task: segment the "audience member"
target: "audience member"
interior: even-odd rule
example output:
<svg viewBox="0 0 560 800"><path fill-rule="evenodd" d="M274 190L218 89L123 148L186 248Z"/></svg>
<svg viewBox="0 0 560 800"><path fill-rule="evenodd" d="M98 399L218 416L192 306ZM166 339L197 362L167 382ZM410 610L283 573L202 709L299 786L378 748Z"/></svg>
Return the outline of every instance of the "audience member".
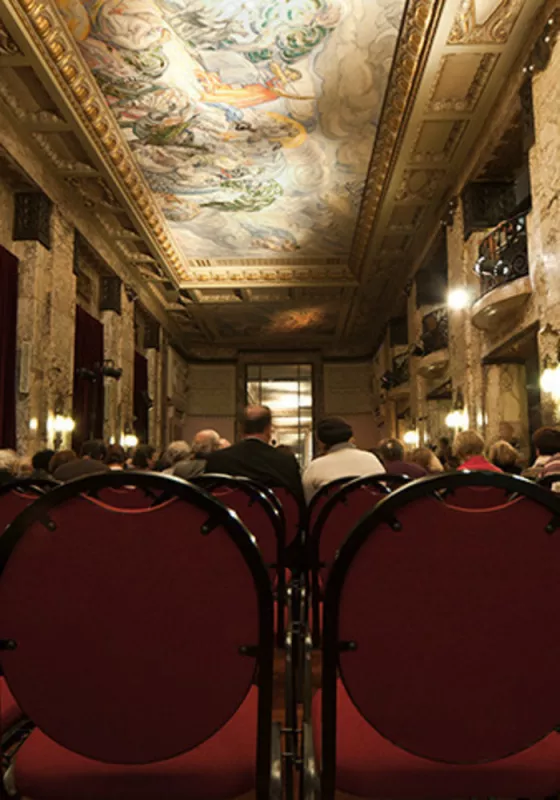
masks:
<svg viewBox="0 0 560 800"><path fill-rule="evenodd" d="M225 438L221 437L219 441L219 448L217 449L225 449L231 446L231 442Z"/></svg>
<svg viewBox="0 0 560 800"><path fill-rule="evenodd" d="M448 467L455 468L455 458L453 454L453 450L449 440L447 437L440 437L436 449L436 455L444 468Z"/></svg>
<svg viewBox="0 0 560 800"><path fill-rule="evenodd" d="M126 455L124 448L120 445L116 444L108 445L105 463L111 471L119 471L125 469Z"/></svg>
<svg viewBox="0 0 560 800"><path fill-rule="evenodd" d="M453 447L454 453L460 461L459 470L478 470L498 472L503 472L500 468L489 461L483 456L485 445L484 440L480 434L473 430L467 430L458 433L455 438Z"/></svg>
<svg viewBox="0 0 560 800"><path fill-rule="evenodd" d="M51 477L49 465L52 458L55 454L55 451L51 449L45 449L35 453L32 458L32 470L31 477L37 479L47 479Z"/></svg>
<svg viewBox="0 0 560 800"><path fill-rule="evenodd" d="M164 474L174 474L176 466L180 463L189 461L192 457L192 453L190 445L186 441L178 440L169 444L162 455L160 463Z"/></svg>
<svg viewBox="0 0 560 800"><path fill-rule="evenodd" d="M521 468L519 464L520 458L520 453L507 441L503 440L499 440L490 447L489 454L489 461L504 472L512 474L520 474Z"/></svg>
<svg viewBox="0 0 560 800"><path fill-rule="evenodd" d="M303 485L306 502L310 502L312 498L322 486L340 478L382 474L385 470L382 464L376 456L371 453L357 448L353 441L353 430L346 420L339 417L327 417L318 423L316 431L317 438L322 447L323 455L313 460L304 472L303 479Z"/></svg>
<svg viewBox="0 0 560 800"><path fill-rule="evenodd" d="M425 469L417 464L410 461L405 460L405 449L403 444L397 439L384 439L379 444L379 449L383 463L388 474L397 475L406 475L413 479L425 476L427 473Z"/></svg>
<svg viewBox="0 0 560 800"><path fill-rule="evenodd" d="M16 452L10 449L2 449L0 452L0 485L13 480L18 476L19 468L19 458Z"/></svg>
<svg viewBox="0 0 560 800"><path fill-rule="evenodd" d="M57 468L52 474L55 479L63 482L71 480L91 474L108 472L109 468L104 462L107 452L106 446L102 440L91 440L83 443L80 453L80 458L71 460Z"/></svg>
<svg viewBox="0 0 560 800"><path fill-rule="evenodd" d="M30 478L32 474L33 470L32 459L26 456L21 458L20 457L18 473L18 477L23 478Z"/></svg>
<svg viewBox="0 0 560 800"><path fill-rule="evenodd" d="M276 446L276 450L290 456L295 457L295 453L292 447L288 445L284 444L279 444L277 445Z"/></svg>
<svg viewBox="0 0 560 800"><path fill-rule="evenodd" d="M75 452L70 449L55 452L49 463L49 471L53 477L58 468L77 459Z"/></svg>
<svg viewBox="0 0 560 800"><path fill-rule="evenodd" d="M427 474L435 474L442 473L444 470L442 463L433 451L427 447L420 447L413 451L410 456L410 462L411 462L424 469Z"/></svg>
<svg viewBox="0 0 560 800"><path fill-rule="evenodd" d="M155 447L147 444L143 444L136 447L132 461L132 468L137 471L151 471L154 469L156 462L156 452Z"/></svg>
<svg viewBox="0 0 560 800"><path fill-rule="evenodd" d="M176 467L173 474L185 480L190 480L198 475L202 474L206 468L207 458L213 453L221 449L220 444L222 440L218 432L211 429L205 429L198 432L195 436L192 442L192 455L191 459L180 462Z"/></svg>
<svg viewBox="0 0 560 800"><path fill-rule="evenodd" d="M286 486L301 502L303 493L299 468L295 458L278 451L270 445L272 430L272 418L270 409L265 406L250 406L245 409L242 422L243 440L225 449L211 453L208 457L206 465L206 472L248 477L271 486Z"/></svg>
<svg viewBox="0 0 560 800"><path fill-rule="evenodd" d="M531 467L522 474L529 478L538 479L547 474L560 474L560 430L552 427L542 427L533 434L532 441L537 457L535 461Z"/></svg>

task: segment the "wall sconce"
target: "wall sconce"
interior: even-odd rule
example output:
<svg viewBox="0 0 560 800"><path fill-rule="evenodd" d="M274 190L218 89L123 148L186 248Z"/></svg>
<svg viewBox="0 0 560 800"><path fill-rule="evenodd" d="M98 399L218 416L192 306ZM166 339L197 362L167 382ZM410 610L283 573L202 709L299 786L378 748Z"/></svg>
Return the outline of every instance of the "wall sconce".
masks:
<svg viewBox="0 0 560 800"><path fill-rule="evenodd" d="M541 375L540 381L540 385L543 391L552 395L555 400L560 400L560 365L552 361L549 356L544 359L544 369Z"/></svg>
<svg viewBox="0 0 560 800"><path fill-rule="evenodd" d="M464 310L469 306L471 301L470 294L467 289L459 287L449 291L447 299L448 307L452 310Z"/></svg>
<svg viewBox="0 0 560 800"><path fill-rule="evenodd" d="M406 445L413 447L418 447L420 439L418 430L408 430L403 436L403 440Z"/></svg>
<svg viewBox="0 0 560 800"><path fill-rule="evenodd" d="M132 428L130 423L126 423L124 427L124 431L120 438L120 445L126 449L132 449L138 446L138 437L132 432Z"/></svg>
<svg viewBox="0 0 560 800"><path fill-rule="evenodd" d="M55 411L55 415L49 415L47 422L47 432L52 435L54 434L54 449L59 450L62 444L63 434L72 432L75 428L75 420L71 417Z"/></svg>
<svg viewBox="0 0 560 800"><path fill-rule="evenodd" d="M469 424L469 416L467 411L464 406L464 400L461 388L459 388L456 393L453 409L445 418L445 424L450 428L457 430L464 430L468 428Z"/></svg>
<svg viewBox="0 0 560 800"><path fill-rule="evenodd" d="M123 372L122 368L115 367L115 362L112 360L104 360L101 365L96 364L95 366L103 377L113 378L118 381L121 377Z"/></svg>

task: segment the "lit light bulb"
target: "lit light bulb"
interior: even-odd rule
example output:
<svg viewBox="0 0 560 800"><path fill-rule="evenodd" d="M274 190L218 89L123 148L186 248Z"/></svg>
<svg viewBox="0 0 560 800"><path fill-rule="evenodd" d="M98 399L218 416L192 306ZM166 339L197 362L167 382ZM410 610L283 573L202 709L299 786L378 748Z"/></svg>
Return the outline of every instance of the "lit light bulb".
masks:
<svg viewBox="0 0 560 800"><path fill-rule="evenodd" d="M417 430L409 430L404 434L403 439L404 443L408 445L417 447L419 443L419 434Z"/></svg>
<svg viewBox="0 0 560 800"><path fill-rule="evenodd" d="M541 376L540 383L542 390L550 394L556 399L560 399L560 366L549 367L544 370Z"/></svg>
<svg viewBox="0 0 560 800"><path fill-rule="evenodd" d="M448 296L448 305L451 310L462 310L468 307L470 300L469 292L463 288L457 288L449 291Z"/></svg>

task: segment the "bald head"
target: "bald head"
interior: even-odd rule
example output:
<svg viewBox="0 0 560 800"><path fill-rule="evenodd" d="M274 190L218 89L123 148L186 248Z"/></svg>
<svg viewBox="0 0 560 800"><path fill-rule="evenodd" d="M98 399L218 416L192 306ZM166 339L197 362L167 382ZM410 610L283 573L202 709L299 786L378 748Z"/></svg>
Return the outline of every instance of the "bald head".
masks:
<svg viewBox="0 0 560 800"><path fill-rule="evenodd" d="M267 442L271 439L272 417L270 407L254 405L256 406L247 406L244 411L243 419L242 423L243 427L243 432L245 436L255 436L261 438Z"/></svg>
<svg viewBox="0 0 560 800"><path fill-rule="evenodd" d="M217 431L210 429L206 429L198 432L195 436L192 443L192 450L196 458L204 458L220 448L220 436Z"/></svg>

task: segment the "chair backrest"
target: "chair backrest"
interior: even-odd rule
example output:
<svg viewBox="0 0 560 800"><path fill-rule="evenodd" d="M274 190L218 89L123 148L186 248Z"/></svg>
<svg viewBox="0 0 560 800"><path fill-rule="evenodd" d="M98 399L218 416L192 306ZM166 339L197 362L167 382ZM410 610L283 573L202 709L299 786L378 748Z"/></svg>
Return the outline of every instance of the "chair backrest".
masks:
<svg viewBox="0 0 560 800"><path fill-rule="evenodd" d="M135 509L148 508L160 502L158 496L137 486L130 485L117 488L113 487L105 487L98 491L95 496L102 502L111 507L126 509Z"/></svg>
<svg viewBox="0 0 560 800"><path fill-rule="evenodd" d="M394 486L401 486L407 481L400 476L379 475L356 478L343 485L328 499L320 513L313 529L310 543L312 564L325 582L339 548L349 533L363 515L370 510L384 497L390 493L389 483Z"/></svg>
<svg viewBox="0 0 560 800"><path fill-rule="evenodd" d="M282 507L271 489L267 488L248 478L206 473L193 478L192 482L209 492L217 499L236 513L242 522L254 536L261 551L265 563L272 573L284 568L284 547L285 525Z"/></svg>
<svg viewBox="0 0 560 800"><path fill-rule="evenodd" d="M315 494L310 501L307 512L307 528L308 536L313 536L312 531L320 513L329 498L339 489L347 483L355 479L356 476L348 476L335 479L322 486Z"/></svg>
<svg viewBox="0 0 560 800"><path fill-rule="evenodd" d="M502 488L493 486L460 486L441 491L441 497L447 504L461 508L473 509L475 508L488 509L504 505L516 499L512 495Z"/></svg>
<svg viewBox="0 0 560 800"><path fill-rule="evenodd" d="M410 484L388 496L359 522L340 550L326 589L323 640L323 778L326 797L332 797L336 756L336 692L337 670L352 702L367 722L398 747L427 759L456 764L486 763L521 751L550 733L560 720L559 639L554 609L560 607L560 500L539 487L508 475L476 472L441 475ZM436 496L437 491L486 486L517 494L518 500L495 508L463 508L449 505Z"/></svg>
<svg viewBox="0 0 560 800"><path fill-rule="evenodd" d="M22 511L46 491L58 485L55 481L51 481L47 479L20 479L0 485L0 536L9 523Z"/></svg>
<svg viewBox="0 0 560 800"><path fill-rule="evenodd" d="M150 473L115 473L90 476L64 485L37 500L10 525L0 540L0 640L4 640L1 664L6 680L21 708L46 735L72 751L106 763L143 764L166 759L192 749L221 729L241 704L254 681L259 687L257 770L263 781L269 774L272 695L273 607L270 582L254 540L236 516L204 491L183 481ZM108 488L120 489L127 485L165 495L168 499L149 509L112 508L90 495Z"/></svg>
<svg viewBox="0 0 560 800"><path fill-rule="evenodd" d="M272 491L282 506L285 520L285 547L289 547L297 542L304 528L304 523L306 511L303 505L287 487L270 485L269 487Z"/></svg>

